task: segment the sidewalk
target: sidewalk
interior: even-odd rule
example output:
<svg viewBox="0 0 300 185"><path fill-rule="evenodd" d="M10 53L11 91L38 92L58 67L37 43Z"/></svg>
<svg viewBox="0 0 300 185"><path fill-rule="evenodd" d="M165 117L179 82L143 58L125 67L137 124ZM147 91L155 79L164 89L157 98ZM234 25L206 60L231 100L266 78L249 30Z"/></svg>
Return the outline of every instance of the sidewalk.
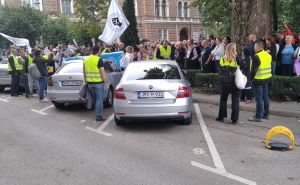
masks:
<svg viewBox="0 0 300 185"><path fill-rule="evenodd" d="M279 116L292 117L300 118L300 103L294 102L282 102L282 103L270 101L270 114ZM193 97L193 101L199 103L205 103L214 105L218 106L220 97L219 95L211 95L207 94L193 93L192 95ZM254 100L251 104L245 104L244 102L240 102L240 110L248 111L251 112L255 112L256 110L256 105ZM228 108L231 108L231 97L230 95L227 102Z"/></svg>

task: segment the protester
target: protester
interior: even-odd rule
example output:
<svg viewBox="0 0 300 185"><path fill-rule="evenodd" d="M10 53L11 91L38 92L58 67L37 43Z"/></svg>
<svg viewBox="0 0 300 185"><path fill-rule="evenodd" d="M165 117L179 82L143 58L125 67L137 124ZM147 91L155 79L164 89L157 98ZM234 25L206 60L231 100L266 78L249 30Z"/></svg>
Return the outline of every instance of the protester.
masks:
<svg viewBox="0 0 300 185"><path fill-rule="evenodd" d="M250 52L250 56L253 57L255 53L254 48L255 43L257 42L257 38L255 34L250 34L248 40L249 38L249 41L248 48Z"/></svg>
<svg viewBox="0 0 300 185"><path fill-rule="evenodd" d="M204 39L202 42L201 59L202 68L205 73L212 73L214 69L214 65L213 64L208 62L209 57L211 53L212 49L209 45L209 43L207 39Z"/></svg>
<svg viewBox="0 0 300 185"><path fill-rule="evenodd" d="M247 47L243 49L243 58L244 68L243 73L247 78L247 83L245 89L244 88L241 92L241 101L243 101L247 104L249 104L251 103L253 98L252 81L250 80L251 76L251 67L252 63L250 53L250 51L248 47Z"/></svg>
<svg viewBox="0 0 300 185"><path fill-rule="evenodd" d="M147 59L148 60L156 60L157 59L156 56L156 51L154 46L152 44L149 48Z"/></svg>
<svg viewBox="0 0 300 185"><path fill-rule="evenodd" d="M278 56L278 60L280 61L280 65L281 71L283 76L292 76L293 74L293 69L294 53L296 49L296 45L293 45L292 42L293 36L289 35L287 35L285 39L285 45L281 45Z"/></svg>
<svg viewBox="0 0 300 185"><path fill-rule="evenodd" d="M297 76L300 76L300 43L299 41L298 46L294 54L295 61L294 64L294 69Z"/></svg>
<svg viewBox="0 0 300 185"><path fill-rule="evenodd" d="M39 100L41 103L46 102L50 101L49 100L45 98L45 90L47 86L47 80L48 74L47 65L46 61L42 58L42 51L38 49L34 51L34 55L33 62L34 63L36 64L39 71L41 75L41 76L38 81L39 83Z"/></svg>
<svg viewBox="0 0 300 185"><path fill-rule="evenodd" d="M186 60L187 58L186 63L187 69L197 69L201 68L199 66L198 58L199 58L197 51L197 50L194 45L194 41L193 40L189 40L188 42L188 46L186 54Z"/></svg>
<svg viewBox="0 0 300 185"><path fill-rule="evenodd" d="M214 49L212 50L211 55L210 55L208 60L208 64L212 62L214 66L214 68L213 72L219 72L219 66L220 58L224 55L225 51L225 47L223 43L222 42L222 38L218 37L217 39L216 37L216 45Z"/></svg>
<svg viewBox="0 0 300 185"><path fill-rule="evenodd" d="M175 59L178 64L181 68L181 69L185 69L185 67L186 63L185 65L186 50L183 43L181 41L177 46L176 55L176 59Z"/></svg>
<svg viewBox="0 0 300 185"><path fill-rule="evenodd" d="M19 53L20 53L20 55L18 59L20 65L22 65L22 70L20 76L21 81L24 86L26 98L29 98L30 90L29 92L28 77L28 60L26 56L26 51L23 49L21 49Z"/></svg>
<svg viewBox="0 0 300 185"><path fill-rule="evenodd" d="M256 113L254 117L247 119L250 121L257 122L261 122L261 119L269 119L269 107L268 86L269 82L272 76L272 69L271 71L272 63L272 57L268 52L264 51L264 43L262 42L257 42L255 45L254 49L256 54L254 56L252 61L251 76L250 80L253 81L253 87L256 103Z"/></svg>
<svg viewBox="0 0 300 185"><path fill-rule="evenodd" d="M275 44L274 39L272 36L268 36L266 39L266 50L265 48L266 52L268 52L272 57L272 75L275 75L276 68L277 64L276 65L277 61L277 51L276 51L277 49Z"/></svg>
<svg viewBox="0 0 300 185"><path fill-rule="evenodd" d="M14 97L18 96L19 94L19 90L20 76L22 69L22 65L19 65L19 63L16 57L17 55L17 50L14 48L12 48L10 54L8 58L8 71L11 76L12 80L11 81L11 96Z"/></svg>
<svg viewBox="0 0 300 185"><path fill-rule="evenodd" d="M104 65L102 60L99 56L100 52L100 50L99 46L94 46L92 49L92 55L88 56L84 61L83 70L85 82L88 84L88 88L90 91L93 97L96 115L96 122L103 121L105 120L102 115L103 111L103 105L104 89L104 85L107 81L106 73L105 72Z"/></svg>
<svg viewBox="0 0 300 185"><path fill-rule="evenodd" d="M220 92L221 90L220 99L219 112L218 117L215 119L220 122L224 122L224 118L228 117L227 116L227 103L228 97L231 92L232 96L232 108L231 119L233 124L237 124L237 122L239 118L239 104L240 90L236 87L235 82L235 73L238 65L236 60L237 56L237 50L236 45L235 43L232 43L228 44L225 51L225 55L220 60L220 69L219 73L220 77Z"/></svg>

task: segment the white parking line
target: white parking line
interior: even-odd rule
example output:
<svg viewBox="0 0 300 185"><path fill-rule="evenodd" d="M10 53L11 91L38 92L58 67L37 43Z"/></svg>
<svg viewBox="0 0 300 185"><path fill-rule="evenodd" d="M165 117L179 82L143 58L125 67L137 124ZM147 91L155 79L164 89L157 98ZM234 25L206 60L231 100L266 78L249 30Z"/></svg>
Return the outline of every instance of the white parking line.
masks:
<svg viewBox="0 0 300 185"><path fill-rule="evenodd" d="M10 102L6 99L4 99L0 98L0 101L7 103Z"/></svg>
<svg viewBox="0 0 300 185"><path fill-rule="evenodd" d="M199 105L196 102L194 105L198 120L204 136L211 154L216 168L213 168L197 162L191 161L191 165L214 173L231 179L241 182L248 185L256 185L256 182L250 180L231 174L226 171L222 161L217 150L213 141L208 130L207 126L206 126L201 113Z"/></svg>
<svg viewBox="0 0 300 185"><path fill-rule="evenodd" d="M45 111L49 109L54 108L54 105L51 105L47 107L40 110L32 109L30 110L33 112L46 116L47 114Z"/></svg>
<svg viewBox="0 0 300 185"><path fill-rule="evenodd" d="M108 118L107 119L101 126L100 126L96 129L94 129L88 126L85 127L85 129L95 132L96 132L102 135L107 136L112 136L112 134L108 133L103 131L106 126L111 122L114 117L114 114L113 114Z"/></svg>
<svg viewBox="0 0 300 185"><path fill-rule="evenodd" d="M218 152L212 139L206 126L204 121L198 104L194 104L195 109L199 123L206 141L211 154L216 168L220 170L225 172L225 168L220 157Z"/></svg>

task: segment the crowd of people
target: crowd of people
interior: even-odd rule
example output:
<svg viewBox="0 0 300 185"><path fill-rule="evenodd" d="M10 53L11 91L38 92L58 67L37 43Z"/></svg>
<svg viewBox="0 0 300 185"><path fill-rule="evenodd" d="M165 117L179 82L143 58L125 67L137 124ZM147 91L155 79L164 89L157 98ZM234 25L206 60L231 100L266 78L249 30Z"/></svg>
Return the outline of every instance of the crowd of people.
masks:
<svg viewBox="0 0 300 185"><path fill-rule="evenodd" d="M269 113L268 89L273 75L294 76L300 76L300 34L293 34L284 22L286 29L285 33L278 31L275 35L259 38L254 34L249 35L249 44L242 49L242 55L238 57L236 44L231 42L231 36L221 37L215 37L212 35L207 38L200 39L196 41L192 40L185 40L181 42L169 42L165 40L161 42L154 43L150 42L144 42L136 46L127 46L126 48L122 42L112 45L96 43L94 47L87 47L83 46L58 44L58 46L44 46L38 45L29 53L23 48L13 48L9 50L3 50L1 53L1 59L7 58L9 64L8 71L12 77L11 88L11 96L16 96L20 95L19 88L20 81L22 81L24 86L26 97L28 98L33 94L34 84L38 87L39 100L42 102L48 101L45 97L45 90L47 86L47 77L52 76L62 63L64 58L79 56L90 56L119 51L124 51L124 58L119 62L123 71L131 62L153 60L175 60L182 69L194 69L201 70L205 73L220 73L220 89L221 89L219 114L216 120L222 122L227 116L227 108L226 104L229 94L232 93L232 114L231 119L234 124L237 123L239 115L239 102L240 100L250 103L255 96L257 113L250 121L261 121L262 118L268 119ZM240 68L248 80L246 86L242 91L237 88L234 79L237 68ZM40 79L34 79L28 70L31 63L35 63L41 75ZM89 69L88 73L95 73L97 66ZM96 63L101 63L98 57ZM298 61L299 67L295 67ZM98 120L101 117L98 113Z"/></svg>

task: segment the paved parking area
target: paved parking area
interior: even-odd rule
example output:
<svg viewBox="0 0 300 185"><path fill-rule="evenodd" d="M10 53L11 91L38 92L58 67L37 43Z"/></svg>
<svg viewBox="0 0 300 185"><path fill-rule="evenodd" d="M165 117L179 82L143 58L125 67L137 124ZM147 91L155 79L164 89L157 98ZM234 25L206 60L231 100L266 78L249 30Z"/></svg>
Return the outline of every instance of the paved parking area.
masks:
<svg viewBox="0 0 300 185"><path fill-rule="evenodd" d="M187 126L172 122L130 122L120 127L115 125L112 115L112 109L104 109L104 116L108 120L99 124L94 122L94 112L86 110L82 105L69 106L63 109L57 109L50 103L39 103L37 97L28 99L24 97L10 98L8 94L2 93L0 97L0 109L1 115L0 122L0 184L131 184L193 184L197 185L201 184L210 185L249 184L279 185L284 184L298 185L300 181L299 174L300 153L298 149L286 152L281 152L266 150L262 142L267 131L274 126L281 125L288 126L294 133L299 147L300 123L296 118L289 118L272 116L270 120L255 124L244 121L254 113L241 112L240 124L236 126L225 123L218 123L213 119L217 113L217 107L206 104L194 104L193 119L192 124ZM276 140L286 140L283 136Z"/></svg>

